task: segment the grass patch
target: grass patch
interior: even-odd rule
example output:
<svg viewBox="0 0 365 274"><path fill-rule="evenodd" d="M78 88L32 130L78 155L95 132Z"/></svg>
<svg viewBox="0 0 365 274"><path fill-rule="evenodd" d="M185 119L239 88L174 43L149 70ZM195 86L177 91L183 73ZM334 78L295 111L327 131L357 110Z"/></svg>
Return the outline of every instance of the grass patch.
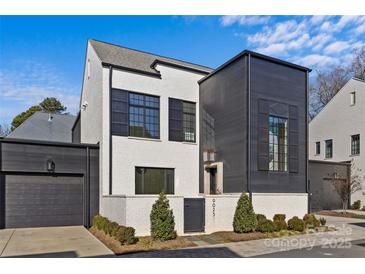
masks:
<svg viewBox="0 0 365 274"><path fill-rule="evenodd" d="M315 213L319 215L330 216L339 217L352 218L361 219L365 219L365 214L363 215L350 212L342 213L343 212L329 211L321 211L317 213Z"/></svg>

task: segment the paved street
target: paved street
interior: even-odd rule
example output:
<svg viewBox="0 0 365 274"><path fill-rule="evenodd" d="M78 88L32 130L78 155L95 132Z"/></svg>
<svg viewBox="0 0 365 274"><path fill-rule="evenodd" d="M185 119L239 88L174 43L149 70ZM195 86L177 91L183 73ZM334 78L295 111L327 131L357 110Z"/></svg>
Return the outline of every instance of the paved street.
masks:
<svg viewBox="0 0 365 274"><path fill-rule="evenodd" d="M335 226L337 231L279 238L255 240L255 241L240 242L205 246L184 249L128 254L120 257L141 257L148 258L171 257L180 257L184 258L195 257L217 258L248 257L258 257L262 256L267 257L365 257L365 221L360 219L356 219L333 217L326 216L327 224Z"/></svg>

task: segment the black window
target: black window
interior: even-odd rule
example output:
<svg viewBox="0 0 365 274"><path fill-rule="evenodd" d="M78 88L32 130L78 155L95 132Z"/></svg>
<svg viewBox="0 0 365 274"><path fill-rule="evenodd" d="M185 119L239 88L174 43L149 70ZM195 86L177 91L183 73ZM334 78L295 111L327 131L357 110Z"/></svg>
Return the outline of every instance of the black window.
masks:
<svg viewBox="0 0 365 274"><path fill-rule="evenodd" d="M288 171L288 119L274 116L269 116L269 170L274 171Z"/></svg>
<svg viewBox="0 0 365 274"><path fill-rule="evenodd" d="M159 106L159 97L140 94L129 92L129 136L141 137L148 138L153 138L157 139L160 137Z"/></svg>
<svg viewBox="0 0 365 274"><path fill-rule="evenodd" d="M319 155L320 153L320 142L316 142L316 155Z"/></svg>
<svg viewBox="0 0 365 274"><path fill-rule="evenodd" d="M325 157L328 158L332 158L333 154L333 142L331 138L330 140L326 140L325 143Z"/></svg>
<svg viewBox="0 0 365 274"><path fill-rule="evenodd" d="M358 134L356 135L352 135L351 138L351 153L352 155L356 155L360 154L360 135Z"/></svg>
<svg viewBox="0 0 365 274"><path fill-rule="evenodd" d="M166 194L174 194L174 169L157 168L137 167L135 169L135 194L158 194L162 192Z"/></svg>
<svg viewBox="0 0 365 274"><path fill-rule="evenodd" d="M195 103L187 102L184 101L183 104L183 140L187 142L195 142L195 137L196 123L195 112L196 112L195 108Z"/></svg>
<svg viewBox="0 0 365 274"><path fill-rule="evenodd" d="M196 104L194 103L172 98L169 98L169 141L177 141L196 142Z"/></svg>

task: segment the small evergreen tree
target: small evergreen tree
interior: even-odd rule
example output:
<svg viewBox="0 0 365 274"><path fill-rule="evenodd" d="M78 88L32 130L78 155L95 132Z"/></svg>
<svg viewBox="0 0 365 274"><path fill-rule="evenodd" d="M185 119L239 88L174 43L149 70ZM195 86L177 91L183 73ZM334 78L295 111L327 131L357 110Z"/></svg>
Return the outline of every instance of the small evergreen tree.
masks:
<svg viewBox="0 0 365 274"><path fill-rule="evenodd" d="M256 229L257 223L256 216L253 209L252 203L247 194L243 193L242 193L240 198L238 201L234 217L233 224L234 231L238 233L245 233L253 231Z"/></svg>
<svg viewBox="0 0 365 274"><path fill-rule="evenodd" d="M177 235L175 229L175 224L173 212L170 208L169 202L164 193L160 193L158 200L153 204L150 216L151 226L151 235L154 240L166 241L168 240L175 239Z"/></svg>

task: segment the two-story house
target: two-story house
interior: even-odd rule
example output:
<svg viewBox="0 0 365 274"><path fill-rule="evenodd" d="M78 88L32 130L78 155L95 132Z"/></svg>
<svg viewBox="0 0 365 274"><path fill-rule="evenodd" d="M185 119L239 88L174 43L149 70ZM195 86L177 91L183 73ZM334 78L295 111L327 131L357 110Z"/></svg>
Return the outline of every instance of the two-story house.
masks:
<svg viewBox="0 0 365 274"><path fill-rule="evenodd" d="M74 141L84 143L100 143L100 213L121 224L135 227L138 235L149 235L149 217L152 205L160 192L166 193L173 210L178 234L199 231L209 232L232 229L233 214L240 194L247 191L252 197L255 211L271 217L276 213L283 213L290 217L296 215L302 217L307 211L308 204L307 185L307 117L308 69L297 65L249 51L244 51L215 70L202 66L110 44L94 40L88 40L83 83L80 105L80 115L74 128Z"/></svg>
<svg viewBox="0 0 365 274"><path fill-rule="evenodd" d="M361 179L365 174L365 152L361 151L365 144L365 81L355 78L351 78L341 89L328 103L314 119L309 123L309 158L312 160L320 160L340 162L349 161L353 160L354 164L354 168L351 175L358 175ZM351 202L361 199L361 204L365 206L365 180L362 179L362 189L352 195Z"/></svg>

